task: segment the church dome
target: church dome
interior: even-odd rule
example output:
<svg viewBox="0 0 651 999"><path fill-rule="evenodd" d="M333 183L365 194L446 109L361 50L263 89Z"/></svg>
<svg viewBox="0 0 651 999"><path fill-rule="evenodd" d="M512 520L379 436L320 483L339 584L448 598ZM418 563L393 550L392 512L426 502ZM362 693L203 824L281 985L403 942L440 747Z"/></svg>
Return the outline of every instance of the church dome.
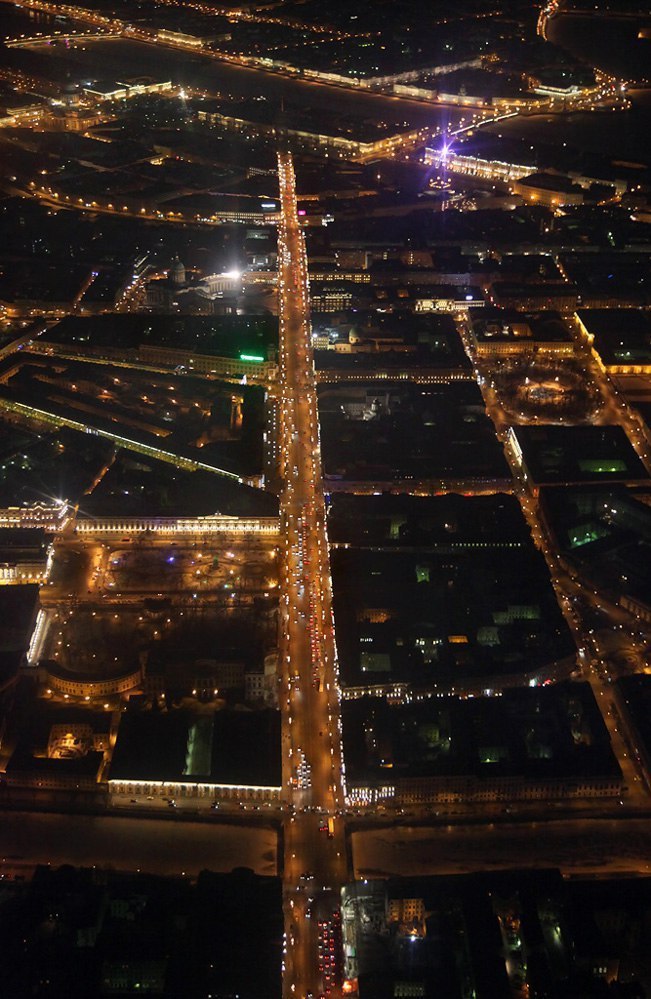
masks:
<svg viewBox="0 0 651 999"><path fill-rule="evenodd" d="M186 284L186 271L184 266L180 259L176 257L169 272L169 277L173 284L180 286Z"/></svg>

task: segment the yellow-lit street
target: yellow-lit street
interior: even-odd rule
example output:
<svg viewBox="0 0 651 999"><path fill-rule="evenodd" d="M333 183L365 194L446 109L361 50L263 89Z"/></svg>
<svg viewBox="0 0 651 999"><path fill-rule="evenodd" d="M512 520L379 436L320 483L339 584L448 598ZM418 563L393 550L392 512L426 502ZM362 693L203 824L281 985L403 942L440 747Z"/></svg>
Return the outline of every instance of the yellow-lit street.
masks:
<svg viewBox="0 0 651 999"><path fill-rule="evenodd" d="M304 240L297 216L295 180L291 155L280 153L279 167L282 219L279 229L279 285L281 412L282 534L284 545L281 610L281 652L283 667L281 705L283 712L283 781L290 808L285 828L285 888L286 944L284 995L337 994L337 972L322 938L337 919L338 889L347 876L341 813L343 802L339 699L331 601L332 595L322 487L315 376L311 343L307 264Z"/></svg>

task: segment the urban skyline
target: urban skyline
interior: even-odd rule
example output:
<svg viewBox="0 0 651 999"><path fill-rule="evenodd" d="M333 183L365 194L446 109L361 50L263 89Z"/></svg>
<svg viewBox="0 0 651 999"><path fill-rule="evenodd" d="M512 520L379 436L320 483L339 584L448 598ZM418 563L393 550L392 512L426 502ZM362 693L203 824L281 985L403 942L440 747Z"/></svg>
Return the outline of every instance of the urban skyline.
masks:
<svg viewBox="0 0 651 999"><path fill-rule="evenodd" d="M83 4L2 0L0 16L0 460L0 931L8 948L0 970L0 994L87 998L107 995L273 999L436 997L447 999L651 997L648 945L651 910L651 562L651 159L648 152L651 22L644 4L470 0L423 7L412 2L215 4L207 0L88 0Z"/></svg>

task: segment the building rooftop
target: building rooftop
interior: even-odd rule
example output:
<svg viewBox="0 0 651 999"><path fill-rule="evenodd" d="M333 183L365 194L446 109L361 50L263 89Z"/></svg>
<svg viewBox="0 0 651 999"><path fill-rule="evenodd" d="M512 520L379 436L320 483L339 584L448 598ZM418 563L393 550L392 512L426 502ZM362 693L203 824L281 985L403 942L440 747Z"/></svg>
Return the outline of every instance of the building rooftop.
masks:
<svg viewBox="0 0 651 999"><path fill-rule="evenodd" d="M10 561L22 560L35 558L40 559L46 556L48 545L48 539L43 528L11 528L1 527L0 532L0 563Z"/></svg>
<svg viewBox="0 0 651 999"><path fill-rule="evenodd" d="M103 753L91 751L83 755L68 759L49 758L46 756L34 755L26 745L19 743L6 765L7 778L15 780L36 779L44 781L54 780L73 783L75 779L84 779L96 782L99 778L103 762Z"/></svg>
<svg viewBox="0 0 651 999"><path fill-rule="evenodd" d="M52 308L61 305L72 306L73 302L82 290L84 283L90 275L88 265L70 262L56 263L42 261L37 268L29 261L2 260L0 264L0 300L8 305L17 307L31 304L35 307Z"/></svg>
<svg viewBox="0 0 651 999"><path fill-rule="evenodd" d="M529 188L547 191L578 194L582 194L583 188L576 184L569 178L560 174L544 173L533 173L518 181L518 183Z"/></svg>
<svg viewBox="0 0 651 999"><path fill-rule="evenodd" d="M651 880L647 877L564 877L559 868L538 868L489 870L465 874L404 877L382 876L379 871L342 888L342 919L346 958L345 975L357 978L360 999L386 999L401 994L433 999L463 999L469 979L481 999L505 999L517 992L595 996L608 989L607 980L622 982L625 973L633 980L632 996L638 991L636 983L648 981L645 933L639 932L651 899Z"/></svg>
<svg viewBox="0 0 651 999"><path fill-rule="evenodd" d="M517 501L512 496L466 497L343 496L335 494L329 516L336 635L342 679L345 686L371 686L407 682L415 689L447 689L459 684L487 687L513 676L537 675L541 680L554 674L556 664L575 655L574 644L555 597L544 559L534 546Z"/></svg>
<svg viewBox="0 0 651 999"><path fill-rule="evenodd" d="M315 336L328 337L330 349L316 351L316 368L334 368L338 370L400 366L436 368L448 370L471 371L472 366L467 356L452 316L421 313L404 310L388 313L351 310L335 314L315 313L312 317L312 326Z"/></svg>
<svg viewBox="0 0 651 999"><path fill-rule="evenodd" d="M489 297L494 304L505 306L518 306L522 303L534 302L536 308L545 308L549 302L549 308L555 308L558 301L567 300L574 303L577 297L577 288L571 284L564 282L517 283L505 281L495 281L492 285Z"/></svg>
<svg viewBox="0 0 651 999"><path fill-rule="evenodd" d="M134 350L139 344L195 351L199 354L232 357L239 357L243 354L261 355L264 360L274 359L277 351L278 335L277 319L269 315L213 316L140 315L119 313L88 317L67 317L47 332L42 342L50 342L69 347L82 356L87 352L101 352L102 348Z"/></svg>
<svg viewBox="0 0 651 999"><path fill-rule="evenodd" d="M333 493L328 512L328 536L331 544L370 547L376 550L387 548L419 549L422 553L433 551L461 551L467 548L482 547L495 549L529 546L531 542L530 531L515 497L504 494L468 497L455 493L433 497L386 494L373 496Z"/></svg>
<svg viewBox="0 0 651 999"><path fill-rule="evenodd" d="M120 450L115 460L90 495L84 496L78 514L81 518L125 517L197 517L217 514L244 516L278 516L278 498L271 493L231 481L207 471L186 471L164 461Z"/></svg>
<svg viewBox="0 0 651 999"><path fill-rule="evenodd" d="M651 676L645 673L640 673L618 678L615 683L618 694L631 718L637 734L641 740L646 762L651 758Z"/></svg>
<svg viewBox="0 0 651 999"><path fill-rule="evenodd" d="M188 710L176 709L165 713L150 711L130 711L122 715L110 771L110 779L201 782L237 785L281 786L280 735L280 717L278 712L268 710L256 712L223 710L207 714L196 714Z"/></svg>
<svg viewBox="0 0 651 999"><path fill-rule="evenodd" d="M225 874L199 868L202 862L174 856L171 844L168 854L147 842L147 820L132 840L116 847L123 865L128 849L136 859L142 842L142 856L151 850L154 870L169 870L169 876L115 870L88 851L88 864L96 860L92 867L80 868L70 864L40 866L14 881L5 879L0 907L6 945L16 956L2 976L8 995L28 995L44 975L55 994L76 997L116 993L190 995L218 993L249 999L280 999L282 988L283 899L281 878L256 875L246 867ZM47 922L54 927L47 949L39 946L40 959L35 962L32 948L18 941L37 939L43 930L44 912L53 914ZM181 843L190 831L178 829L171 841ZM83 839L83 823L97 821L78 817L77 836ZM193 871L193 862L197 878L180 877L181 866ZM169 856L167 868L157 856Z"/></svg>
<svg viewBox="0 0 651 999"><path fill-rule="evenodd" d="M529 475L538 484L604 483L622 481L644 481L650 477L629 441L623 428L618 425L563 426L549 425L513 426L512 433Z"/></svg>
<svg viewBox="0 0 651 999"><path fill-rule="evenodd" d="M563 683L541 688L518 688L506 690L500 698L434 698L408 705L390 706L385 700L363 699L342 702L343 741L347 776L351 781L392 782L401 778L454 775L519 776L530 779L620 775L619 767L610 745L609 734L588 683Z"/></svg>
<svg viewBox="0 0 651 999"><path fill-rule="evenodd" d="M637 491L623 487L595 487L584 488L576 487L562 490L547 488L541 489L541 503L559 549L598 587L611 594L616 600L623 596L628 596L644 604L651 604L651 497L648 491Z"/></svg>
<svg viewBox="0 0 651 999"><path fill-rule="evenodd" d="M651 314L645 310L633 308L613 309L578 309L579 319L590 336L594 338L594 347L605 366L622 366L649 365L651 361Z"/></svg>
<svg viewBox="0 0 651 999"><path fill-rule="evenodd" d="M651 275L647 253L623 252L608 252L603 250L596 253L565 253L558 258L567 278L579 288L583 303L587 305L599 305L602 301L606 306L610 301L621 302L622 307L629 305L647 307L651 304ZM627 317L622 315L623 326ZM600 319L595 316L595 322L600 323Z"/></svg>
<svg viewBox="0 0 651 999"><path fill-rule="evenodd" d="M549 311L539 312L522 312L511 309L490 308L483 311L473 322L473 332L478 342L507 342L521 340L545 343L572 342L570 331L558 312Z"/></svg>
<svg viewBox="0 0 651 999"><path fill-rule="evenodd" d="M1 391L5 397L123 439L194 459L245 476L259 475L262 470L262 434L264 423L264 390L255 386L242 386L170 372L158 374L120 366L71 360L23 352L10 360L11 367Z"/></svg>
<svg viewBox="0 0 651 999"><path fill-rule="evenodd" d="M22 584L9 586L0 586L0 653L5 652L10 653L17 652L22 653L27 651L39 606L39 586L35 584Z"/></svg>
<svg viewBox="0 0 651 999"><path fill-rule="evenodd" d="M20 428L5 437L5 452L0 462L0 507L22 507L38 503L52 505L60 499L75 503L91 485L112 454L113 448L109 442L75 430L65 429L28 437Z"/></svg>
<svg viewBox="0 0 651 999"><path fill-rule="evenodd" d="M337 479L372 481L454 479L511 478L492 424L486 414L480 390L475 383L458 382L425 386L406 382L369 382L334 386L321 386L319 390L319 408L325 476Z"/></svg>

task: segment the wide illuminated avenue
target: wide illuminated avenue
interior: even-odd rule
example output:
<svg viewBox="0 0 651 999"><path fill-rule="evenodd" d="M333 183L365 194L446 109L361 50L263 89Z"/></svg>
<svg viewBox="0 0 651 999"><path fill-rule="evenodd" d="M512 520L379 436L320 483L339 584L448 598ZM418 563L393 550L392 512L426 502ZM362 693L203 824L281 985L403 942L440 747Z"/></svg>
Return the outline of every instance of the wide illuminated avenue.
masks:
<svg viewBox="0 0 651 999"><path fill-rule="evenodd" d="M281 439L282 451L281 527L285 545L283 592L281 604L281 650L283 665L283 781L290 805L285 831L285 901L286 947L284 993L287 997L326 993L337 995L336 976L320 967L319 936L331 930L333 914L338 907L338 890L347 876L341 814L343 799L338 686L331 600L332 596L321 472L315 377L311 341L307 263L303 233L298 221L293 163L289 153L279 153L279 177L282 213L279 233L280 384L282 401Z"/></svg>

